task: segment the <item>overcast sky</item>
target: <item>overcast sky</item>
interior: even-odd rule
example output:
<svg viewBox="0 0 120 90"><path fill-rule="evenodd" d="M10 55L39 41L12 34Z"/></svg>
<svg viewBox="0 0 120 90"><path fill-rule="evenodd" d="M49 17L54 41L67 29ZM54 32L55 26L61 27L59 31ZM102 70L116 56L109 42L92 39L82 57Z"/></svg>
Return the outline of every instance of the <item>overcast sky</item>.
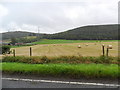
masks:
<svg viewBox="0 0 120 90"><path fill-rule="evenodd" d="M86 0L74 1L74 0L71 2L66 1L58 2L35 2L31 0L33 2L1 2L0 5L0 32L13 31L21 31L38 32L38 27L40 31L40 33L55 33L65 31L74 28L89 25L113 24L117 24L118 22L118 0Z"/></svg>

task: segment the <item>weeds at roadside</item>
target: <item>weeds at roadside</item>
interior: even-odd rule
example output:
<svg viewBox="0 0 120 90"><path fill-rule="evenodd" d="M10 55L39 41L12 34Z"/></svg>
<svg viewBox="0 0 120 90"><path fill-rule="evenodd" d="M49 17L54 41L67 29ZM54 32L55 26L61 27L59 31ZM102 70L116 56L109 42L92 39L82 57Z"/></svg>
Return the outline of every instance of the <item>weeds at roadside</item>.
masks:
<svg viewBox="0 0 120 90"><path fill-rule="evenodd" d="M99 64L120 64L120 58L118 57L113 57L109 56L109 57L104 56L96 57L90 57L76 56L67 56L53 57L41 56L43 57L35 56L30 57L24 56L15 56L17 57L10 56L6 56L2 58L2 62L18 62L23 63L34 64L38 64L53 63L62 63L77 64L85 63L88 64L92 63Z"/></svg>

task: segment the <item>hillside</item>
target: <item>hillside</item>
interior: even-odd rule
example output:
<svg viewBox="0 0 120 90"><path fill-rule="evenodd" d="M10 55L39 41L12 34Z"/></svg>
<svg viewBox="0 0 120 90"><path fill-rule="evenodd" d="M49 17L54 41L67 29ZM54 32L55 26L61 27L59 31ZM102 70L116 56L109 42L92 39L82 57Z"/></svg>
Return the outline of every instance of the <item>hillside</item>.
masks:
<svg viewBox="0 0 120 90"><path fill-rule="evenodd" d="M14 31L16 32L8 32L2 33L2 38L3 40L13 38L13 37L16 38L24 37L31 36L36 36L38 34L29 32L18 31Z"/></svg>
<svg viewBox="0 0 120 90"><path fill-rule="evenodd" d="M93 26L88 26L80 27L70 30L63 32L50 35L46 35L45 38L52 39L60 39L75 40L117 40L118 38L118 25L97 25Z"/></svg>
<svg viewBox="0 0 120 90"><path fill-rule="evenodd" d="M64 32L52 34L40 34L41 37L39 38L50 39L59 39L74 40L117 40L118 38L118 26L117 24L115 25L98 25L86 26L80 27L66 31ZM16 31L14 32L10 32L2 33L2 37L4 41L4 39L9 39L13 37L17 38L22 37L30 36L34 36L38 35L37 33L25 32L20 31Z"/></svg>

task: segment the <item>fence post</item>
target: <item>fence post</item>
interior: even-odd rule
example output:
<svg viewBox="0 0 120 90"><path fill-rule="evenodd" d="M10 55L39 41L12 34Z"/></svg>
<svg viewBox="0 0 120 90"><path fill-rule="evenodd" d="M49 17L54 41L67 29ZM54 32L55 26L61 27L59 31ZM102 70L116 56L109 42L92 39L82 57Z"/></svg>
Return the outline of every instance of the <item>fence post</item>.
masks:
<svg viewBox="0 0 120 90"><path fill-rule="evenodd" d="M112 49L112 45L108 45L107 48L106 56L108 56L109 52L109 49Z"/></svg>
<svg viewBox="0 0 120 90"><path fill-rule="evenodd" d="M32 56L32 48L30 46L30 56Z"/></svg>
<svg viewBox="0 0 120 90"><path fill-rule="evenodd" d="M13 55L15 58L15 48L13 51Z"/></svg>
<svg viewBox="0 0 120 90"><path fill-rule="evenodd" d="M103 43L102 47L103 55L104 57L105 52L105 48L104 50L105 45Z"/></svg>
<svg viewBox="0 0 120 90"><path fill-rule="evenodd" d="M109 51L109 47L108 49L107 47L106 56L108 56Z"/></svg>

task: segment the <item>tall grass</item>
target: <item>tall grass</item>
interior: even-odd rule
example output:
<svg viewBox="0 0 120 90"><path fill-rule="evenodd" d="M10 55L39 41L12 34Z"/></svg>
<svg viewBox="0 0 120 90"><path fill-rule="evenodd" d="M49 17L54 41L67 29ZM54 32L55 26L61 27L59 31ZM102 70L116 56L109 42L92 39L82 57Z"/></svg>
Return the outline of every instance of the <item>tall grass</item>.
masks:
<svg viewBox="0 0 120 90"><path fill-rule="evenodd" d="M13 73L22 74L33 74L43 76L48 76L61 77L78 78L83 78L81 77L88 78L116 78L120 77L120 72L118 72L118 67L120 67L116 64L105 65L103 64L32 64L16 63L11 63L6 62L2 63L2 68L3 72L8 73L15 74Z"/></svg>
<svg viewBox="0 0 120 90"><path fill-rule="evenodd" d="M109 57L111 56L107 57L103 56L95 57L90 57L76 56L64 56L54 57L40 56L42 57L38 56L34 56L30 57L26 56L17 56L15 57L11 56L7 56L2 58L2 62L19 62L23 63L36 64L52 63L64 63L75 64L88 63L86 64L90 63L103 64L119 64L120 62L120 58L118 57Z"/></svg>

